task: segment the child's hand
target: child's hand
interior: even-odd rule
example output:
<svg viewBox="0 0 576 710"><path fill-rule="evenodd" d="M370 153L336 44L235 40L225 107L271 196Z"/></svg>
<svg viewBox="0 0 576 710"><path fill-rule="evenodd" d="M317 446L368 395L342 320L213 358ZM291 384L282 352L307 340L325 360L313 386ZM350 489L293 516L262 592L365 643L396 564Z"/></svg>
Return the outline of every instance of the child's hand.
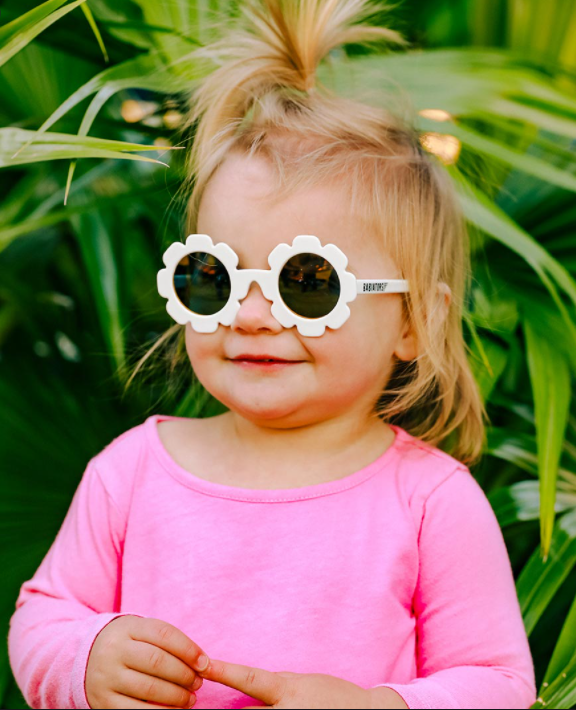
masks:
<svg viewBox="0 0 576 710"><path fill-rule="evenodd" d="M92 708L157 708L166 707L189 708L196 701L193 691L202 686L202 679L191 667L198 668L198 660L203 651L181 631L168 623L160 620L127 615L115 619L102 629L95 639L88 660L85 685L88 702Z"/></svg>
<svg viewBox="0 0 576 710"><path fill-rule="evenodd" d="M288 672L271 672L256 668L211 659L209 668L199 674L204 678L234 688L262 702L266 706L277 708L310 709L315 708L371 708L372 698L371 692L351 682L324 674L300 674ZM247 708L258 708L262 705L255 705Z"/></svg>

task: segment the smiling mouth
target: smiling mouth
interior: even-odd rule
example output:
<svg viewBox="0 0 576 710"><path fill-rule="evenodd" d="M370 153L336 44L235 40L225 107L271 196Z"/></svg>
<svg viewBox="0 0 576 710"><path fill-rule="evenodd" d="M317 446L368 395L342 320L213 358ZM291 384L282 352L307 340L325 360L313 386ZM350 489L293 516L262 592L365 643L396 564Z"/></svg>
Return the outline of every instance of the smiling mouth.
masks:
<svg viewBox="0 0 576 710"><path fill-rule="evenodd" d="M302 362L297 360L290 360L272 355L266 354L259 355L252 353L246 353L230 358L225 358L235 362L264 362L287 363L291 363Z"/></svg>
<svg viewBox="0 0 576 710"><path fill-rule="evenodd" d="M291 361L274 359L270 359L242 358L237 358L232 361L237 362L265 362L284 363L288 364L293 363L299 361Z"/></svg>
<svg viewBox="0 0 576 710"><path fill-rule="evenodd" d="M242 359L241 359L233 359L229 361L239 365L250 367L257 367L257 366L270 368L275 367L292 366L297 364L301 364L302 361L293 361L271 360Z"/></svg>
<svg viewBox="0 0 576 710"><path fill-rule="evenodd" d="M238 357L231 361L234 362L274 362L281 363L285 365L291 365L295 363L300 362L300 360L273 360L266 358L267 359L258 360L255 358L242 357Z"/></svg>

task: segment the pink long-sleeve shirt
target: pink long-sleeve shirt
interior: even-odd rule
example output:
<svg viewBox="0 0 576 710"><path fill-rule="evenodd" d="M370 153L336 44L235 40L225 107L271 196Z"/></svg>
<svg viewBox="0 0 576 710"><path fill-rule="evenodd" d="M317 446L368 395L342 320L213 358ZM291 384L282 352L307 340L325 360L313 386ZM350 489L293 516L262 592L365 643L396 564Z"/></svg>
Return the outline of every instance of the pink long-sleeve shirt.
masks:
<svg viewBox="0 0 576 710"><path fill-rule="evenodd" d="M395 441L376 461L338 480L292 489L246 489L210 482L182 468L169 454L159 436L156 422L177 417L156 414L117 437L89 461L54 543L32 578L22 585L9 626L9 655L14 677L32 708L89 708L85 690L86 667L93 642L102 628L123 613L161 619L180 629L214 658L268 670L329 674L368 688L386 685L399 693L410 708L528 708L536 699L534 668L520 611L510 562L498 522L485 494L466 466L394 425ZM206 680L197 693L196 708L237 708L261 703L232 688Z"/></svg>

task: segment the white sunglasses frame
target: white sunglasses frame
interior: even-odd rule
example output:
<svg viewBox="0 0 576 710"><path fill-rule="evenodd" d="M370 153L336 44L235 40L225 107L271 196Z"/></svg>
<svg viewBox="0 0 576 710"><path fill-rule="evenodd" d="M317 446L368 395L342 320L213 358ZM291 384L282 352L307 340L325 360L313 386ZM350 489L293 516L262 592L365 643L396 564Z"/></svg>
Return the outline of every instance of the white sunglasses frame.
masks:
<svg viewBox="0 0 576 710"><path fill-rule="evenodd" d="M246 296L253 280L259 284L265 298L272 302L271 313L284 328L296 327L301 335L309 337L319 337L323 335L326 327L337 329L347 321L351 312L347 304L361 294L381 294L409 292L409 282L401 279L357 279L354 274L346 270L348 259L339 247L333 244L322 245L315 235L297 235L291 245L282 242L273 249L268 258L270 269L237 269L239 258L235 251L226 243L220 242L215 245L208 234L190 234L184 243L175 241L165 251L162 258L166 268L161 269L157 275L158 294L167 299L166 311L178 323L183 325L189 322L195 331L201 333L214 333L220 324L227 326L232 324L240 308L240 300ZM333 310L321 318L307 318L297 314L287 307L282 298L278 286L280 273L287 261L298 253L313 253L327 259L336 270L340 283L340 296ZM196 314L185 307L176 294L173 277L178 264L183 257L194 252L205 252L211 254L221 261L230 275L231 293L226 305L215 314L207 315Z"/></svg>

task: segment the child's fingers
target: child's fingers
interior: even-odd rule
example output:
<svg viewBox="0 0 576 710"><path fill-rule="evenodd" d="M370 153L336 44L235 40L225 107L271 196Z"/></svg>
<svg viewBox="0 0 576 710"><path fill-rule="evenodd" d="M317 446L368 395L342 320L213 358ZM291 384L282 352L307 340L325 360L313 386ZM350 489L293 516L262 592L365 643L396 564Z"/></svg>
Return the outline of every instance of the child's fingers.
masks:
<svg viewBox="0 0 576 710"><path fill-rule="evenodd" d="M156 709L175 708L178 706L173 706L158 704L153 704L119 693L114 693L114 698L117 702L114 707L121 708L125 708L126 710L141 709Z"/></svg>
<svg viewBox="0 0 576 710"><path fill-rule="evenodd" d="M206 671L202 672L203 677L216 682L238 690L255 699L260 700L268 705L273 706L281 701L286 692L290 677L294 674L288 676L258 668L212 659Z"/></svg>
<svg viewBox="0 0 576 710"><path fill-rule="evenodd" d="M139 619L131 625L130 632L133 639L137 641L142 641L156 646L170 653L181 660L191 668L201 670L207 667L208 658L200 667L199 662L201 656L206 656L202 649L189 637L176 627L167 622L152 618Z"/></svg>
<svg viewBox="0 0 576 710"><path fill-rule="evenodd" d="M187 708L191 706L192 700L195 695L181 686L154 676L131 669L125 668L121 673L113 687L113 691L134 698L171 707Z"/></svg>
<svg viewBox="0 0 576 710"><path fill-rule="evenodd" d="M128 645L122 657L122 661L127 668L166 680L179 685L186 689L192 689L194 683L196 691L202 684L202 678L196 674L192 668L179 658L159 647L145 642L137 641Z"/></svg>

